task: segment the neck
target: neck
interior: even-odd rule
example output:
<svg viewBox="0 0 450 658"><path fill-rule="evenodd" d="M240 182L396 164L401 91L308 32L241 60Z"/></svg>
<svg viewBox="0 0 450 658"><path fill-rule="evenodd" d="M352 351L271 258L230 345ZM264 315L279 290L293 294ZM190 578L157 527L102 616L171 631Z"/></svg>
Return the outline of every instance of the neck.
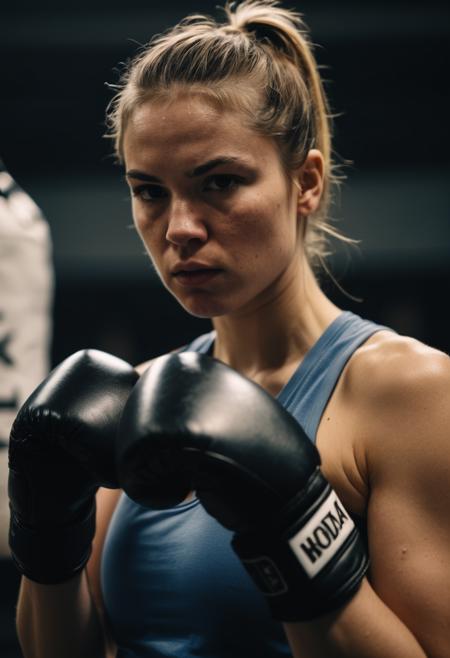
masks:
<svg viewBox="0 0 450 658"><path fill-rule="evenodd" d="M279 370L290 363L299 363L307 352L336 317L340 314L340 310L322 292L308 264L304 261L289 272L249 308L238 313L214 318L213 324L217 334L214 350L214 356L244 374L251 377L259 373Z"/></svg>

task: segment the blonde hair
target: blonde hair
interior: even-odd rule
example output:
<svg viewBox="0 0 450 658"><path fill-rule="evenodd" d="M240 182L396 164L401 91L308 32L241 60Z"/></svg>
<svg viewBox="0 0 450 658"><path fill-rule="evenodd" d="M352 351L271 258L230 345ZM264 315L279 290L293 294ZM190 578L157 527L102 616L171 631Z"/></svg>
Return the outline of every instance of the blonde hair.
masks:
<svg viewBox="0 0 450 658"><path fill-rule="evenodd" d="M221 23L206 15L190 15L163 35L156 35L126 67L107 112L108 136L114 140L116 156L122 162L124 133L133 110L146 101L168 97L176 87L197 90L207 94L225 107L240 108L248 125L261 134L273 138L278 147L282 163L288 174L302 164L311 148L320 149L325 162L323 195L318 210L308 218L305 233L305 252L312 267L320 263L326 270L325 257L329 255L328 238L332 236L347 242L353 242L331 226L328 216L333 192L342 177L337 175L337 168L332 156L332 118L306 25L299 13L279 7L278 0L245 0L241 3L227 2L224 8L227 22Z"/></svg>

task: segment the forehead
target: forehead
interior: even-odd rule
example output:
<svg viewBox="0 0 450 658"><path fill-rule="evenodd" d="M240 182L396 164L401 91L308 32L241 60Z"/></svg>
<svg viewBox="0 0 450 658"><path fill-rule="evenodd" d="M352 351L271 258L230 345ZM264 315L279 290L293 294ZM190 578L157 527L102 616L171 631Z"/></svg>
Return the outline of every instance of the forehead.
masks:
<svg viewBox="0 0 450 658"><path fill-rule="evenodd" d="M246 158L261 162L278 155L273 140L260 135L248 125L241 111L222 108L204 95L196 94L184 94L162 101L146 101L134 110L125 130L124 137L124 153L127 164L132 160L171 158L191 159L209 157L215 152L233 151L236 155L245 154Z"/></svg>

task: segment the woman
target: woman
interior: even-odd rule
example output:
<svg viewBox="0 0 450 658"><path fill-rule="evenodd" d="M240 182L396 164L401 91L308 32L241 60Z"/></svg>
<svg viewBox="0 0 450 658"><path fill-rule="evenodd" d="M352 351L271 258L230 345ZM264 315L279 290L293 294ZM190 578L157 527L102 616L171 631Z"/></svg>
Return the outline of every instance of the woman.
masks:
<svg viewBox="0 0 450 658"><path fill-rule="evenodd" d="M326 236L333 233L326 220L332 188L336 181L331 155L330 128L326 99L304 26L297 15L271 2L248 2L226 8L227 21L223 26L203 17L192 18L152 41L131 64L109 112L110 129L130 187L135 226L164 285L190 314L212 319L214 330L183 349L209 353L262 387L297 417L320 452L323 472L350 514L366 523L371 567L354 597L337 610L307 622L282 624L271 621L264 603L229 548L229 533L204 512L192 493L181 505L168 510L146 510L115 490L101 489L97 499L97 529L88 569L58 585L39 585L24 577L18 608L18 630L26 656L100 656L107 637L109 655L126 656L265 656L389 658L442 658L449 655L450 619L448 552L450 537L448 478L450 467L448 446L450 365L447 355L338 309L322 292L314 274L326 256ZM314 389L317 378L325 384Z"/></svg>

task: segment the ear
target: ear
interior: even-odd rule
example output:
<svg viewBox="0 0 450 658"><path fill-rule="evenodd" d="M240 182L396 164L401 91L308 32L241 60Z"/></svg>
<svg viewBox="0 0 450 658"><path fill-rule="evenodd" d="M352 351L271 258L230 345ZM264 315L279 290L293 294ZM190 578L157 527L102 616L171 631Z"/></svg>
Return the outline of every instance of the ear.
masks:
<svg viewBox="0 0 450 658"><path fill-rule="evenodd" d="M311 149L302 165L294 175L300 189L298 199L297 208L299 216L306 217L313 213L319 206L323 191L324 173L325 165L322 153L316 149Z"/></svg>

